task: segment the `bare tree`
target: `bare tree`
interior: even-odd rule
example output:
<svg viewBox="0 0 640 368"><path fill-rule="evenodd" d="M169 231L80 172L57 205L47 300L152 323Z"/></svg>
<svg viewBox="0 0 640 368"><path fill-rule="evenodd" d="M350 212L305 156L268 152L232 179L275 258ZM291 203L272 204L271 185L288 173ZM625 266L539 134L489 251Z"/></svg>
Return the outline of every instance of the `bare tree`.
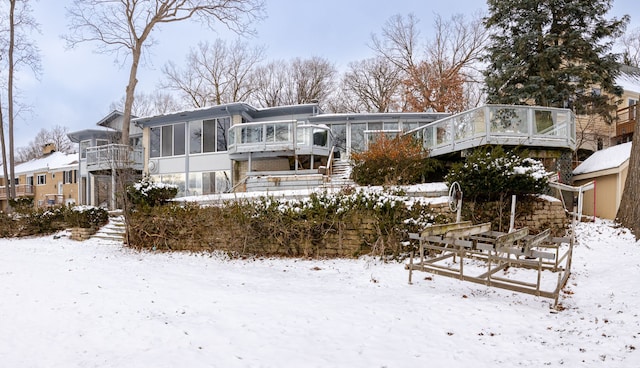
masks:
<svg viewBox="0 0 640 368"><path fill-rule="evenodd" d="M264 66L257 67L252 80L255 87L254 95L251 100L264 107L270 106L303 104L315 101L326 103L335 91L337 74L335 66L326 59L318 57L312 57L308 59L295 58L289 62L280 60L271 62Z"/></svg>
<svg viewBox="0 0 640 368"><path fill-rule="evenodd" d="M8 199L15 198L15 181L14 128L17 115L15 89L15 73L23 66L30 68L38 78L40 71L40 63L39 50L28 36L30 32L37 31L39 26L31 15L32 10L28 0L10 0L8 14L8 39L2 41L6 42L6 50L2 50L6 57L7 69L7 97L8 143L9 158L7 162L6 151L7 150L4 129L0 133L2 140L3 162L9 166L7 179L8 189Z"/></svg>
<svg viewBox="0 0 640 368"><path fill-rule="evenodd" d="M399 88L402 82L400 75L401 71L397 66L385 58L377 57L355 62L349 63L349 70L343 75L343 88L349 91L366 112L384 112L397 111L400 106Z"/></svg>
<svg viewBox="0 0 640 368"><path fill-rule="evenodd" d="M43 156L43 147L48 144L54 144L56 151L67 153L73 152L73 148L74 146L67 136L68 128L57 125L50 129L43 128L38 132L33 140L25 147L19 147L17 150L17 162L23 162Z"/></svg>
<svg viewBox="0 0 640 368"><path fill-rule="evenodd" d="M132 108L132 114L139 117L143 117L169 113L181 110L184 106L179 103L172 94L156 91L149 94L141 92L135 94L134 102ZM124 109L125 98L124 96L117 102L112 102L109 109L121 111Z"/></svg>
<svg viewBox="0 0 640 368"><path fill-rule="evenodd" d="M620 39L620 42L623 48L623 63L630 66L636 67L640 67L640 28L635 28L622 36Z"/></svg>
<svg viewBox="0 0 640 368"><path fill-rule="evenodd" d="M301 104L308 103L315 101L322 101L328 98L335 89L336 77L337 72L333 64L326 59L318 57L313 57L309 59L303 59L297 58L292 61L291 65L296 101L291 103Z"/></svg>
<svg viewBox="0 0 640 368"><path fill-rule="evenodd" d="M73 47L85 42L98 42L98 52L121 54L131 58L123 115L124 120L121 140L123 144L129 144L129 126L137 81L137 74L144 49L153 45L152 31L159 26L194 18L201 21L212 29L218 22L239 33L251 33L250 25L254 20L261 19L264 8L264 0L104 0L75 0L68 10L70 34L65 36L69 46Z"/></svg>
<svg viewBox="0 0 640 368"><path fill-rule="evenodd" d="M285 101L289 101L290 97L288 96L293 88L291 85L288 64L282 60L275 60L263 66L257 67L253 76L253 82L255 89L252 99L258 106L265 107L271 107L281 105Z"/></svg>
<svg viewBox="0 0 640 368"><path fill-rule="evenodd" d="M179 91L189 103L196 107L202 107L210 105L218 105L231 102L245 101L250 97L254 90L251 80L256 65L264 58L264 47L252 47L238 39L232 44L218 38L214 43L200 43L197 49L192 49L187 58L185 69L178 69L172 61L163 67L165 79L161 87Z"/></svg>
<svg viewBox="0 0 640 368"><path fill-rule="evenodd" d="M443 20L438 14L435 19L435 27L432 40L422 41L418 25L419 21L412 13L405 17L398 15L390 18L383 28L381 36L373 35L371 47L379 56L390 61L403 72L404 97L407 111L425 111L431 109L438 111L457 112L468 108L471 103L477 101L478 92L468 91L469 88L477 88L479 80L478 66L481 60L481 54L489 34L483 26L481 14L476 14L469 21L463 15L454 15L448 20Z"/></svg>

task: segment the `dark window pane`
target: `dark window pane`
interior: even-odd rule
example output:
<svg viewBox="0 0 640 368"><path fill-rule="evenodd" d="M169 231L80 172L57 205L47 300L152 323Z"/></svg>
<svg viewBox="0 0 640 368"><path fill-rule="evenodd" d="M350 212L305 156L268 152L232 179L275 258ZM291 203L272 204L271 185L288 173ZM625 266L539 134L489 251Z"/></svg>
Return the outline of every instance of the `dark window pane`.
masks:
<svg viewBox="0 0 640 368"><path fill-rule="evenodd" d="M174 124L174 155L185 155L185 123Z"/></svg>
<svg viewBox="0 0 640 368"><path fill-rule="evenodd" d="M227 138L228 130L230 127L230 118L222 118L217 120L217 133L216 137L217 147L217 151L227 151L227 142L228 142Z"/></svg>
<svg viewBox="0 0 640 368"><path fill-rule="evenodd" d="M216 119L212 120L207 120L203 121L203 152L215 152L215 141L216 123Z"/></svg>
<svg viewBox="0 0 640 368"><path fill-rule="evenodd" d="M160 128L151 128L150 131L150 157L160 157L160 138L161 132Z"/></svg>
<svg viewBox="0 0 640 368"><path fill-rule="evenodd" d="M202 123L198 121L199 122L191 122L189 125L190 152L191 154L198 153L202 153Z"/></svg>
<svg viewBox="0 0 640 368"><path fill-rule="evenodd" d="M161 135L162 143L162 149L161 154L163 157L166 156L171 156L172 154L172 145L173 141L172 136L172 128L174 127L170 126L172 125L162 126L162 137Z"/></svg>

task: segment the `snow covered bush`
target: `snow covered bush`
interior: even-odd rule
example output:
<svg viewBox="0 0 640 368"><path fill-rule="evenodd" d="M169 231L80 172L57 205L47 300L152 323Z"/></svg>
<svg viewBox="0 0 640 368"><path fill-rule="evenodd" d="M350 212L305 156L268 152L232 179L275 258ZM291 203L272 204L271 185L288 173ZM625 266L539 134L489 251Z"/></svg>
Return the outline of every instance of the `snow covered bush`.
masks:
<svg viewBox="0 0 640 368"><path fill-rule="evenodd" d="M522 156L514 152L506 151L501 147L496 146L486 149L477 149L467 156L464 162L454 164L445 178L448 184L455 182L459 183L466 199L483 202L494 201L501 201L513 195L539 194L544 193L548 186L547 173L542 163L536 160Z"/></svg>
<svg viewBox="0 0 640 368"><path fill-rule="evenodd" d="M175 185L163 183L156 183L149 177L144 177L139 182L135 183L127 188L127 196L134 206L139 207L154 207L165 203L176 196L179 188Z"/></svg>
<svg viewBox="0 0 640 368"><path fill-rule="evenodd" d="M288 200L265 196L254 200L233 200L217 206L201 207L195 204L174 204L150 208L148 212L135 211L131 213L129 232L129 243L132 247L159 250L222 251L232 255L281 256L312 257L373 255L400 257L408 251L401 243L407 236L407 232L416 232L431 223L445 221L442 217L433 213L427 202L420 199L400 196L398 192L365 190L348 190L337 193L313 193L308 198Z"/></svg>
<svg viewBox="0 0 640 368"><path fill-rule="evenodd" d="M69 227L92 228L100 227L108 222L108 214L107 210L103 208L84 205L86 206L79 206L67 207L64 213L64 217L65 221Z"/></svg>

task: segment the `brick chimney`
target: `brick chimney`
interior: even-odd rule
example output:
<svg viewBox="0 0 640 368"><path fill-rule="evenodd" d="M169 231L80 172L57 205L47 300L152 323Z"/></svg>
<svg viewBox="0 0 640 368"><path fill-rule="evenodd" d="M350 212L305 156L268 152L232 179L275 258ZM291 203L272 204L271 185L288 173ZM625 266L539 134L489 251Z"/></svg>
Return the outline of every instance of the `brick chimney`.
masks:
<svg viewBox="0 0 640 368"><path fill-rule="evenodd" d="M56 151L56 147L54 143L48 143L44 145L42 149L43 151L43 155L47 155L52 153Z"/></svg>

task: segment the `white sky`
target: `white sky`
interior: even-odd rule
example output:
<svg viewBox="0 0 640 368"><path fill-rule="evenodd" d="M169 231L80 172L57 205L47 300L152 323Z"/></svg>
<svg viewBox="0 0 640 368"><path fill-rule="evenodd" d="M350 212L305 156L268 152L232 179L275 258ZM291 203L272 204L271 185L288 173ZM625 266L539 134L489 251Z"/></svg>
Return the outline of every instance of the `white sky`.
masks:
<svg viewBox="0 0 640 368"><path fill-rule="evenodd" d="M469 14L486 8L486 2L479 0L426 1L422 0L335 0L313 1L287 0L266 0L268 18L255 25L259 35L248 42L267 46L267 60L320 56L334 62L339 69L344 69L348 63L373 56L373 52L367 46L371 33L379 33L383 24L393 15L414 13L420 21L422 35L426 38L432 28L433 15L437 13L446 18L455 13ZM42 34L35 37L41 50L43 71L39 81L24 72L16 84L21 90L22 101L32 107L34 114L24 113L16 129L16 143L18 147L26 145L42 127L67 126L71 131L95 127L95 123L109 112L109 105L123 96L129 64L115 63L113 55L94 54L95 44L84 44L73 50L66 50L60 35L66 33L66 8L71 0L42 0L33 3L36 19L41 25ZM153 92L161 78L160 68L171 59L180 66L189 51L201 41L236 37L222 28L217 34L197 24L169 24L154 33L158 42L139 74L138 91ZM615 0L613 15L630 14L632 18L632 28L639 27L640 13L635 0Z"/></svg>

